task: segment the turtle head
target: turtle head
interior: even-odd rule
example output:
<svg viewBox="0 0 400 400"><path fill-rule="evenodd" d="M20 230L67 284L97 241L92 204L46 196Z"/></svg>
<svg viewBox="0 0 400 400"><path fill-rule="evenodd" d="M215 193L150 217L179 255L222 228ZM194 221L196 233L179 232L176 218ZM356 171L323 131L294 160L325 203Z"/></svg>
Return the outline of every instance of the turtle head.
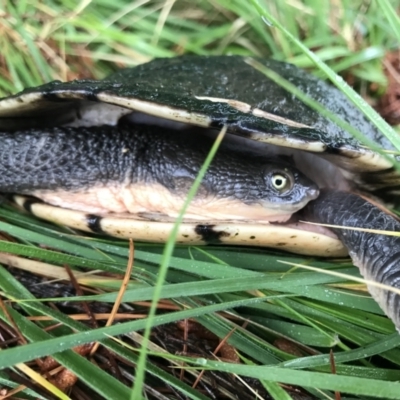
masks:
<svg viewBox="0 0 400 400"><path fill-rule="evenodd" d="M276 222L285 222L295 213L301 209L310 201L317 198L319 194L319 186L301 172L292 164L275 156L250 155L242 152L232 153L225 159L226 154L222 152L216 156L215 161L210 167L203 181L203 189L192 203L198 204L204 214L211 220L219 219L224 220L244 220L250 222L259 222L263 223Z"/></svg>
<svg viewBox="0 0 400 400"><path fill-rule="evenodd" d="M261 201L264 206L270 208L276 208L296 211L302 208L310 201L318 197L319 193L319 189L317 185L293 166L289 165L287 166L274 163L269 163L262 169L262 174L263 182L265 186L263 190L265 194L262 197Z"/></svg>
<svg viewBox="0 0 400 400"><path fill-rule="evenodd" d="M263 163L259 167L259 175L256 180L257 190L251 190L246 197L245 202L250 206L261 210L260 219L272 222L283 222L290 218L291 215L301 209L310 201L317 198L319 194L319 189L316 183L315 183L301 172L293 165L274 159Z"/></svg>

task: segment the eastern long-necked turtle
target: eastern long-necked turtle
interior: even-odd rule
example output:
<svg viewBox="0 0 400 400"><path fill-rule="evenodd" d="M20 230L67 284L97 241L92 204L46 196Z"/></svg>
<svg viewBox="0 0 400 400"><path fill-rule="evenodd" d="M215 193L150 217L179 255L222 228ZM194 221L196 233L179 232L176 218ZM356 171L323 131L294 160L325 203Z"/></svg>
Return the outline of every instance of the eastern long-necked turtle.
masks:
<svg viewBox="0 0 400 400"><path fill-rule="evenodd" d="M122 70L101 81L83 80L63 83L55 81L0 100L0 193L17 193L15 201L39 217L86 231L159 242L167 239L172 221L177 214L211 146L214 132L226 126L228 134L210 167L180 229L178 242L199 243L216 242L275 247L304 254L328 256L342 256L348 253L366 278L399 288L400 238L344 229L317 230L299 222L295 212L302 210L302 218L321 223L377 229L400 230L400 224L396 219L354 192L371 192L374 198L395 198L400 179L391 162L365 147L348 133L312 109L247 63L243 57L231 56L206 57L186 56L169 59L158 59L131 69ZM271 60L259 60L262 64L278 73L384 148L391 149L390 145L349 102L339 91L292 65ZM400 324L399 297L391 292L370 286L371 293L399 328Z"/></svg>

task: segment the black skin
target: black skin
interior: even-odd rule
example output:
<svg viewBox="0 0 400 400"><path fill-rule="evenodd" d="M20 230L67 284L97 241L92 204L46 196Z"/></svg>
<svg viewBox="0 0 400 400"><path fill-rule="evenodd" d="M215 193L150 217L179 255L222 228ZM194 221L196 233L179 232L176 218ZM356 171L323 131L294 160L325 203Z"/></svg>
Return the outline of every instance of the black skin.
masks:
<svg viewBox="0 0 400 400"><path fill-rule="evenodd" d="M21 131L10 133L0 133L0 192L28 194L38 190L65 190L78 191L95 186L105 186L111 183L160 183L174 193L185 195L194 180L212 145L213 139L200 135L173 131L145 125L134 125L122 124L116 127L108 126L85 128L64 127ZM307 192L314 192L314 199L318 192L317 186L294 167L279 158L268 158L221 148L209 168L198 195L236 199L251 204L265 198L276 204L295 203L302 199ZM274 188L271 179L277 172L288 177L294 182L291 189L280 191Z"/></svg>
<svg viewBox="0 0 400 400"><path fill-rule="evenodd" d="M303 212L305 220L326 224L380 230L400 232L400 223L397 219L363 198L353 193L329 190L322 190L319 197L308 204ZM400 289L400 237L346 229L330 228L339 238L348 249L353 262L358 266L362 275L366 278L395 288ZM390 291L379 289L373 286L369 286L369 290L385 312L393 321L398 329L400 329L400 296Z"/></svg>

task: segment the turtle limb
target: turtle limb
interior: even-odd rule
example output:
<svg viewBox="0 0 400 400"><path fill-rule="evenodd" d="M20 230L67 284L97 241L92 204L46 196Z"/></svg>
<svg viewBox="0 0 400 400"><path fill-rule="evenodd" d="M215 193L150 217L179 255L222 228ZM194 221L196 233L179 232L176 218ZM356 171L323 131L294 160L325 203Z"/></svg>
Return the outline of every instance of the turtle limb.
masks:
<svg viewBox="0 0 400 400"><path fill-rule="evenodd" d="M320 223L355 228L360 228L360 230L354 230L339 228L331 228L347 248L354 264L359 268L362 275L365 279L398 289L400 289L400 222L394 216L390 215L375 205L358 195L347 192L328 190L323 190L318 198L306 207L305 214L307 220ZM373 297L378 303L382 309L392 320L400 332L400 295L394 291L386 290L376 285L368 284L368 289ZM372 233L364 230L374 230L394 232L399 232L399 236Z"/></svg>

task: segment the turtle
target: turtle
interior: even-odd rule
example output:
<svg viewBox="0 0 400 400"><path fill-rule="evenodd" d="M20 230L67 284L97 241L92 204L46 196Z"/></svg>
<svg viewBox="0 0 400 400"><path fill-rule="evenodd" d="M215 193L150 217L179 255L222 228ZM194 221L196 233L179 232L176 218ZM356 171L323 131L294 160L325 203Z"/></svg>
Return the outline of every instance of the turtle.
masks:
<svg viewBox="0 0 400 400"><path fill-rule="evenodd" d="M355 227L393 231L400 230L399 220L379 204L386 202L396 203L399 198L400 176L393 164L395 154L384 157L366 147L345 130L304 103L254 66L254 60L241 56L191 56L160 59L118 71L102 80L55 81L0 99L0 193L12 195L18 205L40 218L88 232L145 241L162 242L167 239L174 221L219 131L226 131L223 141L206 173L180 227L176 243L201 244L218 243L274 247L295 253L329 257L342 257L349 254L363 276L369 280L399 288L400 238L351 229ZM277 73L386 150L393 150L392 146L348 100L342 93L321 80L291 64L271 59L256 59L257 63ZM400 302L397 293L370 284L369 291L396 326L400 328ZM348 227L314 227L301 221Z"/></svg>

